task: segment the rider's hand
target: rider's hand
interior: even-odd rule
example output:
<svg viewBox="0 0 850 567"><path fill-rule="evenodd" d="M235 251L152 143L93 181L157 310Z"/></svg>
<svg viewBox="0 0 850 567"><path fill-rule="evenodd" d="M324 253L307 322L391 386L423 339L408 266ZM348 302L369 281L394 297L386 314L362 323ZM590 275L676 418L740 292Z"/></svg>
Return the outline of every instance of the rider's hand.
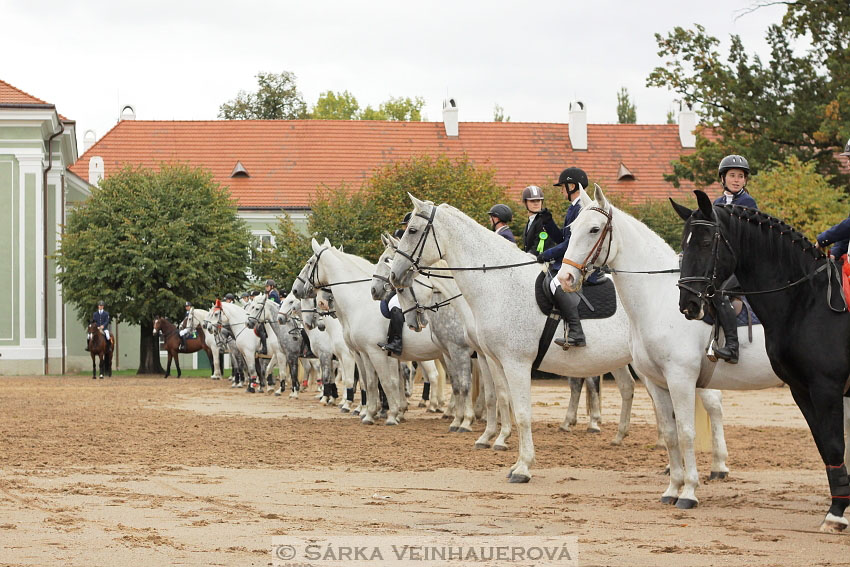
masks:
<svg viewBox="0 0 850 567"><path fill-rule="evenodd" d="M536 256L536 261L539 263L544 263L547 261L542 253Z"/></svg>

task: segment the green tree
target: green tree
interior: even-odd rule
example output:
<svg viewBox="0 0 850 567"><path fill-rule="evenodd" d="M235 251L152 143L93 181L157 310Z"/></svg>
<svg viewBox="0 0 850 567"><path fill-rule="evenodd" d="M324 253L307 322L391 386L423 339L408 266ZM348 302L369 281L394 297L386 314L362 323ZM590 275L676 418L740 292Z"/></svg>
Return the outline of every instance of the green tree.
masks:
<svg viewBox="0 0 850 567"><path fill-rule="evenodd" d="M269 278L274 279L282 293L290 290L295 278L312 254L309 239L306 235L299 231L288 214L283 212L278 219L277 227L270 230L274 241L274 246L267 246L260 242L256 245L252 255L251 270L255 277L262 281Z"/></svg>
<svg viewBox="0 0 850 567"><path fill-rule="evenodd" d="M380 110L386 115L388 120L395 121L421 121L421 110L424 106L425 102L423 98L418 96L412 99L409 97L392 97L380 105Z"/></svg>
<svg viewBox="0 0 850 567"><path fill-rule="evenodd" d="M726 62L718 50L719 42L698 25L689 30L677 27L665 36L655 35L664 65L656 68L647 78L647 85L672 89L687 103L699 105L703 125L697 129L697 150L673 163L674 172L666 178L677 186L682 178L703 186L715 182L718 159L729 152L747 156L754 173L774 161L784 162L792 154L805 163L814 161L818 172L829 177L832 186L845 186L849 177L840 171L834 152L850 134L850 6L847 0L797 0L784 3L787 8L781 24L769 26L766 38L771 50L767 63L746 52L740 37L733 35ZM805 37L811 37L810 47L803 53L794 52L793 41Z"/></svg>
<svg viewBox="0 0 850 567"><path fill-rule="evenodd" d="M617 94L617 106L618 124L636 124L636 107L630 100L629 94L626 88L623 86Z"/></svg>
<svg viewBox="0 0 850 567"><path fill-rule="evenodd" d="M671 125L678 123L676 121L675 114L673 110L669 110L666 115L666 124Z"/></svg>
<svg viewBox="0 0 850 567"><path fill-rule="evenodd" d="M816 235L847 217L847 197L841 189L831 186L826 178L818 173L814 162L802 163L797 157L792 155L783 163L776 164L767 171L762 171L749 182L748 189L757 201L760 209L785 221L814 242Z"/></svg>
<svg viewBox="0 0 850 567"><path fill-rule="evenodd" d="M346 90L341 93L336 93L329 91L321 94L316 104L313 108L310 117L314 119L337 120L352 120L357 119L360 109L359 104L354 96Z"/></svg>
<svg viewBox="0 0 850 567"><path fill-rule="evenodd" d="M230 120L246 120L250 119L281 120L300 119L307 118L307 107L300 92L297 90L295 74L285 71L278 74L265 72L261 72L256 75L258 83L258 90L252 94L241 90L236 98L221 105L219 109L219 118Z"/></svg>
<svg viewBox="0 0 850 567"><path fill-rule="evenodd" d="M510 122L511 119L510 116L506 116L504 112L504 108L497 103L494 107L494 116L493 121L498 122Z"/></svg>
<svg viewBox="0 0 850 567"><path fill-rule="evenodd" d="M180 314L185 300L204 306L228 290L236 290L244 284L249 255L250 233L238 216L228 191L213 181L212 173L182 165L164 165L158 170L128 167L104 179L88 200L70 214L57 259L61 271L57 275L65 296L74 306L79 319L87 322L97 300L103 298L114 317L141 326L139 374L161 372L157 339L151 335L155 315Z"/></svg>
<svg viewBox="0 0 850 567"><path fill-rule="evenodd" d="M465 156L455 159L444 156L434 157L423 155L388 164L376 170L358 191L350 191L344 185L337 188L322 188L311 205L313 213L310 220L310 231L320 241L326 236L335 246L343 244L346 250L375 261L383 250L379 236L383 232L393 232L404 215L413 208L407 192L419 198L439 203L448 202L489 228L488 210L494 204L500 202L507 204L506 189L495 181L495 173L492 169L478 167Z"/></svg>

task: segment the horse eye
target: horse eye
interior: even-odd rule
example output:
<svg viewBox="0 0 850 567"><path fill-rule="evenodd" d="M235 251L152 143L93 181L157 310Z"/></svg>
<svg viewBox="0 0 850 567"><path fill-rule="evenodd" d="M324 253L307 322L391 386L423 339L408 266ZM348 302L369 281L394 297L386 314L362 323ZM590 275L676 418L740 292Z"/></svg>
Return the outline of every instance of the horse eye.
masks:
<svg viewBox="0 0 850 567"><path fill-rule="evenodd" d="M600 231L600 227L596 226L598 227L593 227L590 231L591 234L594 234L599 232Z"/></svg>
<svg viewBox="0 0 850 567"><path fill-rule="evenodd" d="M411 234L415 234L417 231L417 229L413 227L408 227L407 232Z"/></svg>

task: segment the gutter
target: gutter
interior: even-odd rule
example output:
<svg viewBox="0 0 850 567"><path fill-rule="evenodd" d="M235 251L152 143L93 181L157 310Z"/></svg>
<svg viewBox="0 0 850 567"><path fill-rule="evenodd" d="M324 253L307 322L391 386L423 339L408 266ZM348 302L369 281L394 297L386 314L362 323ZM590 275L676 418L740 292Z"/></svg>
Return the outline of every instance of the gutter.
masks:
<svg viewBox="0 0 850 567"><path fill-rule="evenodd" d="M48 244L48 185L47 181L48 177L48 173L52 168L52 141L64 132L64 124L60 121L59 123L60 127L59 131L51 135L47 141L48 166L43 172L42 203L43 243L43 300L44 326L43 330L44 338L44 351L43 374L48 376L49 370L49 356L48 345L49 341L48 282ZM21 105L23 108L27 105Z"/></svg>

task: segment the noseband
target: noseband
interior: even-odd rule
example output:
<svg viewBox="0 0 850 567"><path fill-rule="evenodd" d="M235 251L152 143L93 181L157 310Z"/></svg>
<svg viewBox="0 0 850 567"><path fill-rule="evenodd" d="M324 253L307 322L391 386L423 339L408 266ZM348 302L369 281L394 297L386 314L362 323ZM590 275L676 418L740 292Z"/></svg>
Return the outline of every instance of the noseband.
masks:
<svg viewBox="0 0 850 567"><path fill-rule="evenodd" d="M737 262L736 255L729 241L722 233L718 219L714 214L715 218L711 221L701 220L690 220L690 226L710 226L714 231L711 247L711 261L703 276L695 276L683 277L678 280L677 286L696 295L701 305L705 305L719 293L723 293L717 283L717 270L720 245L721 240ZM704 284L704 288L701 291L689 285L693 283Z"/></svg>
<svg viewBox="0 0 850 567"><path fill-rule="evenodd" d="M578 269L582 277L586 277L587 273L593 270L598 259L606 239L608 240L608 245L605 258L601 265L603 266L607 263L610 253L612 230L612 214L599 207L589 207L588 211L596 211L602 214L606 217L606 222L599 237L584 259L580 264L573 261L565 257L562 259L562 263L572 266Z"/></svg>

